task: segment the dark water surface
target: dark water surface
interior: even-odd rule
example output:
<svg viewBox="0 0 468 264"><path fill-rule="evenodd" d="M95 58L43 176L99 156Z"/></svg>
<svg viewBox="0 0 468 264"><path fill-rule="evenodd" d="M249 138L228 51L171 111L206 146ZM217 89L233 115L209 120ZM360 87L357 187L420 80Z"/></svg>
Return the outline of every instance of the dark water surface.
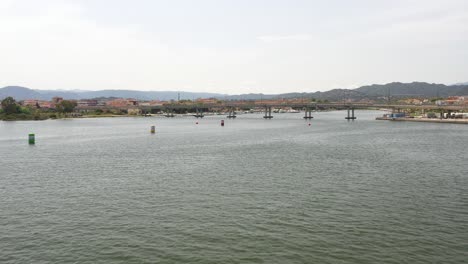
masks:
<svg viewBox="0 0 468 264"><path fill-rule="evenodd" d="M344 121L344 112L316 113L312 122L302 120L302 114L277 114L273 120L263 120L259 114L241 115L235 120L226 120L226 127L219 127L221 116L203 118L197 126L195 118L116 118L61 120L34 122L0 122L0 263L464 263L468 262L468 125L374 121L379 112L357 112L358 120L354 122ZM30 132L36 133L36 146L28 146L26 135ZM154 136L148 132L154 123L157 131Z"/></svg>

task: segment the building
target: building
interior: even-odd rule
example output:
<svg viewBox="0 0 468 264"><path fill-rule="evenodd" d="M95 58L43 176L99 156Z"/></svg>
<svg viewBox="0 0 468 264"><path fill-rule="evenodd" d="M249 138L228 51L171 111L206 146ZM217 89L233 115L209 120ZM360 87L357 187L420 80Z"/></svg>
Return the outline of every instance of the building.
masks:
<svg viewBox="0 0 468 264"><path fill-rule="evenodd" d="M138 105L138 101L135 99L123 99L119 98L121 99L117 99L109 101L106 102L106 106L113 107L121 107L136 106Z"/></svg>
<svg viewBox="0 0 468 264"><path fill-rule="evenodd" d="M90 99L92 100L78 100L77 102L77 106L80 107L93 107L98 106L98 100Z"/></svg>
<svg viewBox="0 0 468 264"><path fill-rule="evenodd" d="M63 98L61 97L53 97L52 99L52 103L56 104L61 102L62 100L63 102Z"/></svg>
<svg viewBox="0 0 468 264"><path fill-rule="evenodd" d="M24 100L22 103L23 106L26 106L35 108L39 108L39 100L31 99L26 99L28 100Z"/></svg>
<svg viewBox="0 0 468 264"><path fill-rule="evenodd" d="M218 100L214 98L209 98L205 99L199 98L195 100L195 103L208 104L214 104L218 103Z"/></svg>
<svg viewBox="0 0 468 264"><path fill-rule="evenodd" d="M55 108L56 103L48 101L42 100L31 99L27 99L22 102L22 105L25 106L33 108L39 108L48 109Z"/></svg>

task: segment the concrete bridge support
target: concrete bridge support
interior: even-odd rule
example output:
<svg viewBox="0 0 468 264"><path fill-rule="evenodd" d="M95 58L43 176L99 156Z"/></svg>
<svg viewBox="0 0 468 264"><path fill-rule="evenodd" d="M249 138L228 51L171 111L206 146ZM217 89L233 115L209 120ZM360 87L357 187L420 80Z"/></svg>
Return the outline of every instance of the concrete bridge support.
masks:
<svg viewBox="0 0 468 264"><path fill-rule="evenodd" d="M234 108L234 107L229 107L228 112L227 118L234 118L238 117L236 116L236 112Z"/></svg>
<svg viewBox="0 0 468 264"><path fill-rule="evenodd" d="M234 108L232 107L230 107L228 111L228 116L226 117L230 119L232 118L236 118L236 113Z"/></svg>
<svg viewBox="0 0 468 264"><path fill-rule="evenodd" d="M313 119L314 117L312 115L312 109L308 107L306 107L305 110L305 114L303 118L306 119Z"/></svg>
<svg viewBox="0 0 468 264"><path fill-rule="evenodd" d="M174 113L174 109L168 108L166 108L166 114L165 116L169 118L170 117L175 117Z"/></svg>
<svg viewBox="0 0 468 264"><path fill-rule="evenodd" d="M144 116L151 116L151 112L147 110L141 110L141 115Z"/></svg>
<svg viewBox="0 0 468 264"><path fill-rule="evenodd" d="M273 117L271 114L271 106L265 106L265 114L263 118L268 119L274 118Z"/></svg>
<svg viewBox="0 0 468 264"><path fill-rule="evenodd" d="M347 119L349 122L349 120L353 120L353 122L356 118L354 114L354 108L352 107L348 107L347 112L347 117L344 118Z"/></svg>
<svg viewBox="0 0 468 264"><path fill-rule="evenodd" d="M196 108L196 114L194 116L197 118L203 118L204 116L203 111L200 109Z"/></svg>

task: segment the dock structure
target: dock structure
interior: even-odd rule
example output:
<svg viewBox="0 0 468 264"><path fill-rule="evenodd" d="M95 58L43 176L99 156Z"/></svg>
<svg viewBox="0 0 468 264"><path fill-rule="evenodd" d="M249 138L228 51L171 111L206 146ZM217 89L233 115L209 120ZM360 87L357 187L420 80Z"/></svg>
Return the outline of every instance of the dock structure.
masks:
<svg viewBox="0 0 468 264"><path fill-rule="evenodd" d="M232 118L236 118L236 114L235 109L234 107L230 107L228 111L228 113L227 118L231 119Z"/></svg>
<svg viewBox="0 0 468 264"><path fill-rule="evenodd" d="M395 117L397 118L391 117L377 117L376 120L382 120L393 121L400 122L398 121L405 122L403 121L414 122L420 122L439 123L460 124L468 124L468 119L450 119L430 118L421 118L401 117Z"/></svg>
<svg viewBox="0 0 468 264"><path fill-rule="evenodd" d="M354 109L355 111L354 107L348 107L347 110L347 117L344 118L348 120L348 121L357 119L354 114ZM351 112L351 116L350 114Z"/></svg>
<svg viewBox="0 0 468 264"><path fill-rule="evenodd" d="M310 107L305 107L305 114L303 118L306 119L313 119L314 117L312 115L312 108Z"/></svg>
<svg viewBox="0 0 468 264"><path fill-rule="evenodd" d="M271 114L272 110L270 109L273 107L269 106L265 106L265 115L262 117L265 119L270 119L274 117Z"/></svg>

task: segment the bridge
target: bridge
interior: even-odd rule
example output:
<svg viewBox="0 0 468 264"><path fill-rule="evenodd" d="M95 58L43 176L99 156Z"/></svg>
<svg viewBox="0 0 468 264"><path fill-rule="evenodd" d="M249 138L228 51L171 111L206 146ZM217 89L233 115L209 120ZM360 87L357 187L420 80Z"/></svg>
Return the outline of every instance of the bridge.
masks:
<svg viewBox="0 0 468 264"><path fill-rule="evenodd" d="M102 107L96 106L83 106L77 107L76 111L84 111L101 109L114 110L141 110L143 114L150 113L165 112L167 117L173 117L175 112L189 112L196 113L194 116L198 118L204 116L203 112L209 112L223 110L229 113L227 118L235 118L235 110L240 109L245 110L262 108L265 113L263 117L267 119L273 118L272 109L281 108L286 108L299 109L305 111L304 119L309 119L313 118L311 112L315 111L335 109L336 110L347 110L348 114L345 118L349 120L357 119L353 110L374 109L390 109L394 112L399 112L403 110L410 110L433 111L441 113L449 113L464 111L468 111L468 105L442 105L424 104L420 105L398 104L382 104L360 103L291 103L291 102L276 104L267 104L257 101L233 101L214 104L201 104L197 103L185 104L171 103L167 104L150 106L148 105L134 105L122 107L112 107L106 106Z"/></svg>

